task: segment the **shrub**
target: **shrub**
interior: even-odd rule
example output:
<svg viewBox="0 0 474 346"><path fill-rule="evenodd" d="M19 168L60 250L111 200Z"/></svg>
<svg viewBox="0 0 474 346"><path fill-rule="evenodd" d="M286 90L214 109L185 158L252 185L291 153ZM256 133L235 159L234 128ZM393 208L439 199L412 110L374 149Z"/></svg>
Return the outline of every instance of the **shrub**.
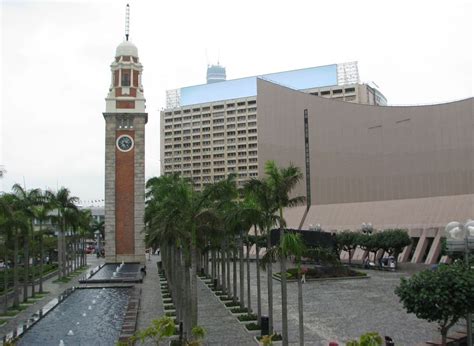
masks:
<svg viewBox="0 0 474 346"><path fill-rule="evenodd" d="M249 330L261 330L261 327L256 323L247 323L249 324L245 324L245 327Z"/></svg>

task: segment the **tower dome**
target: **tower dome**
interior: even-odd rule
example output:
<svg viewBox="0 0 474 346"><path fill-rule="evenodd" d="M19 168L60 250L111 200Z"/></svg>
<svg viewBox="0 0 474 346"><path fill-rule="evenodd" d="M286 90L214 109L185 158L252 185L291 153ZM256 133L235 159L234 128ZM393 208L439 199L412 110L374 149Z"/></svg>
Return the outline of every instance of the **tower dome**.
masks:
<svg viewBox="0 0 474 346"><path fill-rule="evenodd" d="M138 57L138 51L135 45L129 41L123 41L116 49L116 57L125 56L131 56L139 58Z"/></svg>

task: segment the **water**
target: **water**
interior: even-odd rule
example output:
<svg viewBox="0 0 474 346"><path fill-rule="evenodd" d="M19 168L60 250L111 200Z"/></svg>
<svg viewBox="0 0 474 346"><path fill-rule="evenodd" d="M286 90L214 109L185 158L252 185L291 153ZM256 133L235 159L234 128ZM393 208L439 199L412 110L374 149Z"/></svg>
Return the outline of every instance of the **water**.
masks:
<svg viewBox="0 0 474 346"><path fill-rule="evenodd" d="M67 298L45 317L34 325L19 341L17 345L31 346L29 345L54 346L60 345L62 340L64 346L75 345L114 345L118 339L127 305L130 292L130 288L112 288L102 289L78 289ZM87 309L95 298L96 302L91 310Z"/></svg>
<svg viewBox="0 0 474 346"><path fill-rule="evenodd" d="M92 282L104 280L105 281L117 279L117 281L126 280L135 280L141 278L140 267L141 267L139 263L126 263L118 266L115 264L106 264L96 273L88 280Z"/></svg>

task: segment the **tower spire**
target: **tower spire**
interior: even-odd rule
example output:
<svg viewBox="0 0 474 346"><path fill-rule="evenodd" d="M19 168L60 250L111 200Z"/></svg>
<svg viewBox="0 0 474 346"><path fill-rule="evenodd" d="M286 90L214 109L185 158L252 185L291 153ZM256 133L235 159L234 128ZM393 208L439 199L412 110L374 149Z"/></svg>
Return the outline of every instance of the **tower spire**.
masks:
<svg viewBox="0 0 474 346"><path fill-rule="evenodd" d="M129 30L130 12L130 7L128 3L126 6L125 29L125 33L126 41L128 41L129 35Z"/></svg>

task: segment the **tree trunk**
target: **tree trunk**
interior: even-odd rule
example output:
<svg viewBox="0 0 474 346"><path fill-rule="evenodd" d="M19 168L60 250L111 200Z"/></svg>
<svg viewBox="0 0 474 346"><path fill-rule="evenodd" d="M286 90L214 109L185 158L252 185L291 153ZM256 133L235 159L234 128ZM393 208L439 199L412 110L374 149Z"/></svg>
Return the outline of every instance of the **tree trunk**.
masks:
<svg viewBox="0 0 474 346"><path fill-rule="evenodd" d="M260 283L260 276L259 259L259 255L258 236L257 227L258 226L254 225L255 246L256 252L256 270L257 290L257 320L258 325L261 325L261 295L260 288L261 290Z"/></svg>
<svg viewBox="0 0 474 346"><path fill-rule="evenodd" d="M226 241L227 245L226 250L226 267L227 285L226 283L227 291L227 296L231 296L231 289L230 270L230 263L231 253L229 249L229 245Z"/></svg>
<svg viewBox="0 0 474 346"><path fill-rule="evenodd" d="M29 233L25 234L24 245L24 261L23 290L23 302L26 303L28 299L28 294L29 274Z"/></svg>
<svg viewBox="0 0 474 346"><path fill-rule="evenodd" d="M287 289L286 262L286 258L283 254L280 257L281 287L282 311L282 346L288 346L288 324L287 301ZM284 236L284 230L282 226L280 221L280 247ZM282 208L280 206L280 220L282 220L283 216Z"/></svg>
<svg viewBox="0 0 474 346"><path fill-rule="evenodd" d="M440 329L442 340L441 339L441 344L442 346L446 346L447 344L447 335L448 329L445 327L441 327Z"/></svg>
<svg viewBox="0 0 474 346"><path fill-rule="evenodd" d="M270 263L267 264L267 276L268 304L268 308L269 328L269 335L273 335L273 288L272 267L272 262L270 259ZM267 230L267 252L271 249L271 245L270 230Z"/></svg>
<svg viewBox="0 0 474 346"><path fill-rule="evenodd" d="M243 250L243 231L241 228L240 232L239 243L239 274L240 294L240 307L243 308L245 307L244 288L244 271Z"/></svg>
<svg viewBox="0 0 474 346"><path fill-rule="evenodd" d="M227 293L226 276L226 254L225 244L221 249L221 269L222 287L222 291L225 293Z"/></svg>
<svg viewBox="0 0 474 346"><path fill-rule="evenodd" d="M191 329L197 326L198 313L197 302L197 287L196 264L196 244L191 244L191 270L190 287L191 291L190 293L191 299L190 304L191 302L191 310L190 308L191 316Z"/></svg>
<svg viewBox="0 0 474 346"><path fill-rule="evenodd" d="M304 329L303 310L303 294L302 289L301 274L300 265L298 264L298 302L299 322L299 342L300 346L304 346Z"/></svg>
<svg viewBox="0 0 474 346"><path fill-rule="evenodd" d="M258 323L260 326L261 322L261 290L260 273L260 269L259 252L260 250L257 243L256 245L256 267L257 287L257 311Z"/></svg>
<svg viewBox="0 0 474 346"><path fill-rule="evenodd" d="M190 270L190 266L186 265L184 267L184 284L183 286L184 290L182 298L183 300L183 312L184 310L183 316L185 335L185 340L189 340L191 335L192 325L192 305L190 297L192 293L191 290Z"/></svg>
<svg viewBox="0 0 474 346"><path fill-rule="evenodd" d="M43 238L42 227L42 223L40 223L40 232L39 236L40 250L40 265L39 284L39 293L43 293L43 281L44 269L43 265L44 261L44 247Z"/></svg>
<svg viewBox="0 0 474 346"><path fill-rule="evenodd" d="M213 248L211 251L211 275L212 283L214 283L214 279L216 278L215 271L215 262L216 264L215 255L215 251Z"/></svg>
<svg viewBox="0 0 474 346"><path fill-rule="evenodd" d="M35 257L36 259L35 253L32 253L31 255L32 259L32 263L33 265L31 269L31 291L32 289L31 297L34 298L35 298L35 287L36 275ZM34 241L34 238L33 239Z"/></svg>
<svg viewBox="0 0 474 346"><path fill-rule="evenodd" d="M248 241L246 246L247 250L246 258L247 270L247 300L248 312L249 314L252 313L251 298L250 276L250 260L249 256L250 248Z"/></svg>
<svg viewBox="0 0 474 346"><path fill-rule="evenodd" d="M4 312L6 312L8 308L8 286L9 280L8 282L9 275L11 272L7 266L8 260L8 258L7 239L5 239L4 246L5 246L4 261L5 266L4 269Z"/></svg>
<svg viewBox="0 0 474 346"><path fill-rule="evenodd" d="M237 300L238 295L237 288L237 262L236 260L237 256L237 252L235 248L233 248L233 290L233 301L236 302Z"/></svg>
<svg viewBox="0 0 474 346"><path fill-rule="evenodd" d="M19 304L19 283L18 262L18 246L19 248L18 239L18 231L14 236L14 258L13 262L14 268L13 274L14 278L14 297L13 306L18 308Z"/></svg>
<svg viewBox="0 0 474 346"><path fill-rule="evenodd" d="M60 279L63 277L62 262L62 234L61 236L62 231L60 229L58 232L58 272L58 279Z"/></svg>

